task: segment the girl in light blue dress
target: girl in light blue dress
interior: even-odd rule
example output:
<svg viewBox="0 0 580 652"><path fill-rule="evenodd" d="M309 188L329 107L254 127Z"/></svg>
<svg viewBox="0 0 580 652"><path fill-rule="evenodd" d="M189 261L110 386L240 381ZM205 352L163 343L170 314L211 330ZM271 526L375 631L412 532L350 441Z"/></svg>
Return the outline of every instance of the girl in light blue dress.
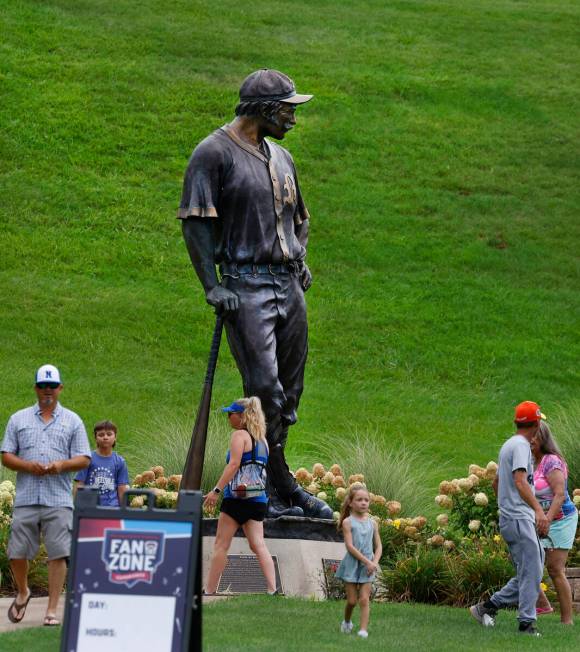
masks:
<svg viewBox="0 0 580 652"><path fill-rule="evenodd" d="M367 638L370 607L370 596L372 585L379 567L379 561L382 554L382 546L377 523L368 516L370 497L364 485L357 484L351 487L343 503L338 523L338 529L342 530L347 551L336 572L336 577L344 581L347 600L344 617L340 627L342 633L351 633L353 629L351 618L354 609L358 601L360 611L360 628L357 634L362 638Z"/></svg>

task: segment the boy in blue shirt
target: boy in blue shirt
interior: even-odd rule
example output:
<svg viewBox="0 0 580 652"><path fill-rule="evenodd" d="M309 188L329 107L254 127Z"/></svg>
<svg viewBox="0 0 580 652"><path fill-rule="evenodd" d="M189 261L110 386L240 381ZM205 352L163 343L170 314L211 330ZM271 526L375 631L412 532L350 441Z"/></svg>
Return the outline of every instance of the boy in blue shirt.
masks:
<svg viewBox="0 0 580 652"><path fill-rule="evenodd" d="M117 427L112 421L101 421L94 426L94 432L97 448L91 455L91 461L88 467L78 472L75 478L75 487L88 485L97 487L99 491L99 506L119 507L123 496L129 485L128 469L124 458L112 450L116 446Z"/></svg>

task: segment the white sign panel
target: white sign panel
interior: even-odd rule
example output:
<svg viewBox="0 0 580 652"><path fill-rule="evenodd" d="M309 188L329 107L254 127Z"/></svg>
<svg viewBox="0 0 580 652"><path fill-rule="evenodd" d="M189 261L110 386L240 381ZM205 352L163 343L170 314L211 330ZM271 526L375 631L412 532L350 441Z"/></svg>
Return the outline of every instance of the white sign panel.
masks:
<svg viewBox="0 0 580 652"><path fill-rule="evenodd" d="M176 598L172 597L91 593L82 593L80 619L76 652L143 652L143 650L155 650L155 652L170 652L172 646L173 626Z"/></svg>

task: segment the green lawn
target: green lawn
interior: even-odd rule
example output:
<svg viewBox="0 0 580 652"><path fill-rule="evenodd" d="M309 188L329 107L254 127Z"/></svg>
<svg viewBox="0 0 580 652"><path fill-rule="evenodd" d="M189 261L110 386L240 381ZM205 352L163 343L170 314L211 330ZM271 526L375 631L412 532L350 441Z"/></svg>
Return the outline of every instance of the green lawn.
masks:
<svg viewBox="0 0 580 652"><path fill-rule="evenodd" d="M578 3L571 0L508 0L304 1L257 0L253 3L143 0L7 0L2 6L0 54L0 178L1 190L0 343L4 389L0 421L32 401L32 370L49 360L62 368L65 384L63 403L79 412L88 424L109 417L121 425L120 453L136 431L149 431L154 464L154 435L170 417L192 422L203 376L213 319L190 265L175 216L186 159L199 139L232 117L240 81L253 69L266 65L287 71L315 100L298 111L299 125L284 143L294 155L312 219L309 260L316 282L309 293L310 355L299 423L290 435L289 457L296 466L309 457L319 435L349 438L355 429L375 432L386 441L423 443L426 456L454 476L472 462L488 462L511 427L511 409L522 399L538 400L548 414L569 408L580 387L578 164ZM223 404L242 392L237 371L226 346L222 347L213 404Z"/></svg>
<svg viewBox="0 0 580 652"><path fill-rule="evenodd" d="M557 616L542 617L538 625L544 635L541 640L526 638L516 633L516 620L514 611L500 614L495 630L484 629L474 621L465 609L401 604L373 604L371 608L370 636L366 641L339 633L343 604L339 602L317 602L294 599L273 599L247 597L218 603L203 609L204 652L302 652L313 649L321 651L350 650L355 646L365 650L396 651L404 649L433 652L449 652L453 650L501 652L508 650L538 649L567 652L580 646L580 628L560 626ZM35 652L56 652L58 648L58 633L37 628L13 634L3 634L0 643L13 652L27 652L33 644Z"/></svg>

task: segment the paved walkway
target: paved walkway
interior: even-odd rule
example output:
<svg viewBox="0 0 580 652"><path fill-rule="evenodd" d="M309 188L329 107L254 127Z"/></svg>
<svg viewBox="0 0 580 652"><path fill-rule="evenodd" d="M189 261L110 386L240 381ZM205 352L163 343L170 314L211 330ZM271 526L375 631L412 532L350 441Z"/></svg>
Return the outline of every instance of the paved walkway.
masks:
<svg viewBox="0 0 580 652"><path fill-rule="evenodd" d="M7 615L8 610L14 598L9 598L0 598L0 632L14 631L22 628L43 626L43 622L45 615L48 602L48 597L32 598L29 603L23 620L17 624L10 622ZM63 593L60 599L57 614L62 623L64 613L64 607L65 597ZM228 599L224 596L204 596L203 603L219 600Z"/></svg>
<svg viewBox="0 0 580 652"><path fill-rule="evenodd" d="M42 626L45 615L48 602L48 597L32 598L29 603L23 620L17 624L10 622L7 615L8 610L13 600L13 596L8 598L0 598L0 632L11 631L21 629L25 627L37 627ZM60 600L57 612L58 617L62 622L65 596L63 595Z"/></svg>

